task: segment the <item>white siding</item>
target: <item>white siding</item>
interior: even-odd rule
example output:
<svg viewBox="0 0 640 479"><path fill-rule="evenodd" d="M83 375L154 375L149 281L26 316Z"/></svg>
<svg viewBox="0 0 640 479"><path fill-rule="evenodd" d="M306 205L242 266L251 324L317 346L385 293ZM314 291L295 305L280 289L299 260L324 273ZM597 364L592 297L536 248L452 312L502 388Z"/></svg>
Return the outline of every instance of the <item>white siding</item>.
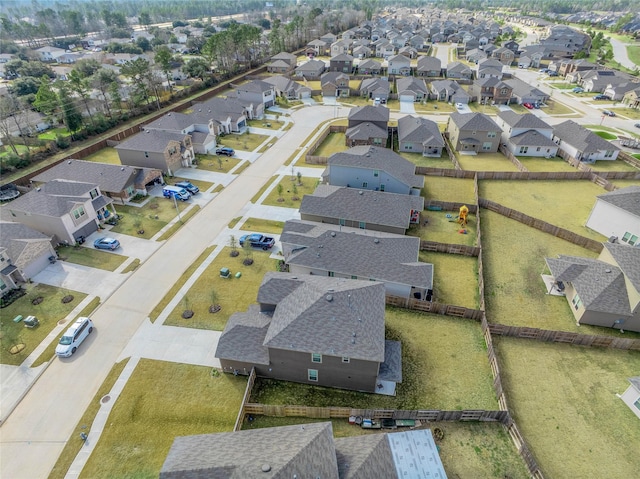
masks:
<svg viewBox="0 0 640 479"><path fill-rule="evenodd" d="M626 232L640 237L640 217L632 214L598 198L585 225L606 237L617 236L620 240Z"/></svg>

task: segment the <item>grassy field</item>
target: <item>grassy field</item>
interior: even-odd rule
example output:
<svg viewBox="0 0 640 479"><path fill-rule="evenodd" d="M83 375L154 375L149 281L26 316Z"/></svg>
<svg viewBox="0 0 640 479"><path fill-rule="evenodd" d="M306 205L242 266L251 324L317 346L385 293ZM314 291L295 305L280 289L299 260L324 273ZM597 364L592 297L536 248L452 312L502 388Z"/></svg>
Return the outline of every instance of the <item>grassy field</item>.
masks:
<svg viewBox="0 0 640 479"><path fill-rule="evenodd" d="M480 196L508 207L587 237L600 241L607 240L603 236L583 226L585 225L597 196L606 192L602 188L587 180L563 181L510 181L484 180L479 183Z"/></svg>
<svg viewBox="0 0 640 479"><path fill-rule="evenodd" d="M302 198L306 194L311 194L315 189L319 180L316 178L302 178L302 185L298 185L298 180L292 181L290 176L284 176L280 182L283 188L282 197L278 193L278 185L273 189L261 204L268 205L295 208L299 208ZM297 193L294 192L294 185L297 190ZM281 197L283 201L278 201ZM293 199L297 197L299 199Z"/></svg>
<svg viewBox="0 0 640 479"><path fill-rule="evenodd" d="M58 135L62 137L68 137L72 134L64 127L56 128L50 129L45 132L39 134L37 138L44 140L55 140Z"/></svg>
<svg viewBox="0 0 640 479"><path fill-rule="evenodd" d="M412 225L407 233L412 236L417 236L424 240L445 243L471 245L475 245L476 241L476 224L474 215L468 215L468 222L466 228L462 228L461 225L454 221L449 221L457 218L458 212L436 211L432 211L424 210L421 214L422 223L419 225ZM460 233L461 229L465 229L468 233ZM453 218L446 218L447 214L451 214ZM428 224L424 224L425 220L427 220Z"/></svg>
<svg viewBox="0 0 640 479"><path fill-rule="evenodd" d="M478 293L477 268L477 258L473 257L451 254L427 252L420 252L419 258L421 262L432 263L434 267L434 301L442 303L473 308L479 308Z"/></svg>
<svg viewBox="0 0 640 479"><path fill-rule="evenodd" d="M279 130L284 124L284 122L277 120L247 120L247 125L250 127L265 129L275 130Z"/></svg>
<svg viewBox="0 0 640 479"><path fill-rule="evenodd" d="M636 120L640 119L640 110L631 108L619 107L617 108L611 108L609 109L617 114L615 115L617 115L631 119Z"/></svg>
<svg viewBox="0 0 640 479"><path fill-rule="evenodd" d="M633 166L628 164L621 160L601 160L590 166L596 171L629 171L640 172L637 168Z"/></svg>
<svg viewBox="0 0 640 479"><path fill-rule="evenodd" d="M414 108L417 113L449 113L457 111L454 105L441 101L429 101L426 103L414 103Z"/></svg>
<svg viewBox="0 0 640 479"><path fill-rule="evenodd" d="M258 231L263 233L278 234L282 233L284 222L274 220L270 220L261 218L255 218L249 217L243 224L240 228L241 230L250 231Z"/></svg>
<svg viewBox="0 0 640 479"><path fill-rule="evenodd" d="M345 134L340 132L333 133L329 133L325 140L322 143L314 152L311 152L312 155L317 156L324 156L328 157L335 153L341 152L346 150L349 148L345 143L346 139Z"/></svg>
<svg viewBox="0 0 640 479"><path fill-rule="evenodd" d="M146 205L139 207L120 205L116 208L120 217L118 224L113 227L111 231L124 234L137 236L142 238L149 239L153 236L177 216L176 208L174 202L170 199L154 197ZM192 203L177 201L178 208L181 213ZM144 234L137 234L138 230L144 230Z"/></svg>
<svg viewBox="0 0 640 479"><path fill-rule="evenodd" d="M623 393L628 386L627 378L636 375L640 369L640 355L636 352L611 349L590 348L494 337L501 365L502 377L514 418L536 457L546 477L592 477L625 478L635 477L640 467L638 448L640 441L640 430L638 420L631 411L615 394Z"/></svg>
<svg viewBox="0 0 640 479"><path fill-rule="evenodd" d="M630 186L640 186L640 180L631 179L629 180L612 180L612 181L616 186L620 188L624 188Z"/></svg>
<svg viewBox="0 0 640 479"><path fill-rule="evenodd" d="M90 245L86 247L64 246L57 249L59 259L67 262L87 266L93 268L97 268L109 271L113 271L125 261L127 257L120 254L103 251L95 249Z"/></svg>
<svg viewBox="0 0 640 479"><path fill-rule="evenodd" d="M236 257L230 257L231 248L226 246L207 268L166 319L165 325L188 327L200 329L223 330L229 317L236 312L246 310L250 304L255 303L259 287L266 272L276 270L276 260L270 258L270 253L255 248L250 250L254 263L248 267L242 264L246 256L244 250L239 248L240 255ZM241 278L221 278L219 272L222 267L228 267L234 276L238 271L242 273ZM185 309L190 309L195 313L193 317L189 319L182 318L182 314ZM219 304L222 309L216 313L209 313L209 307L213 304ZM214 302L212 297L214 293L216 297Z"/></svg>
<svg viewBox="0 0 640 479"><path fill-rule="evenodd" d="M547 103L546 107L542 110L549 115L555 116L561 115L569 117L578 116L582 116L571 108L562 103L555 100L550 99Z"/></svg>
<svg viewBox="0 0 640 479"><path fill-rule="evenodd" d="M170 447L175 437L179 436L232 431L246 385L246 378L223 374L212 375L212 368L141 359L109 416L109 426L105 430L82 472L82 476L94 479L120 477L157 478Z"/></svg>
<svg viewBox="0 0 640 479"><path fill-rule="evenodd" d="M617 135L614 134L609 132L603 131L594 131L595 134L606 140L613 140L617 139Z"/></svg>
<svg viewBox="0 0 640 479"><path fill-rule="evenodd" d="M554 157L549 159L537 157L538 158L530 157L518 157L518 159L530 172L540 172L573 171L578 171L560 157Z"/></svg>
<svg viewBox="0 0 640 479"><path fill-rule="evenodd" d="M243 134L229 134L220 139L218 147L230 147L237 150L248 151L253 151L270 137L264 135L249 133L245 133ZM276 139L272 140L276 142Z"/></svg>
<svg viewBox="0 0 640 479"><path fill-rule="evenodd" d="M82 159L86 161L99 162L111 164L120 165L121 164L119 156L116 149L112 147L106 147L101 150L87 157Z"/></svg>
<svg viewBox="0 0 640 479"><path fill-rule="evenodd" d="M454 166L445 150L441 156L437 158L433 157L426 157L419 153L412 153L401 151L403 152L398 152L399 155L415 164L415 165L420 166L439 168L453 169Z"/></svg>
<svg viewBox="0 0 640 479"><path fill-rule="evenodd" d="M640 66L640 45L631 45L626 47L629 58L635 64Z"/></svg>
<svg viewBox="0 0 640 479"><path fill-rule="evenodd" d="M239 164L242 160L238 158L225 156L196 154L197 162L197 168L200 169L214 172L227 173Z"/></svg>
<svg viewBox="0 0 640 479"><path fill-rule="evenodd" d="M500 153L480 153L477 155L463 155L458 153L457 157L461 167L465 170L478 171L518 171L515 165Z"/></svg>
<svg viewBox="0 0 640 479"><path fill-rule="evenodd" d="M464 179L444 177L428 176L425 179L425 185L421 195L425 197L425 204L430 199L443 201L475 203L474 194L473 179Z"/></svg>
<svg viewBox="0 0 640 479"><path fill-rule="evenodd" d="M491 373L486 356L485 346L478 322L393 308L388 308L386 316L387 339L400 340L402 344L403 382L397 386L397 396L386 396L269 380L257 380L252 399L260 403L319 406L340 406L360 408L431 409L456 410L461 409L497 409L497 403L493 393Z"/></svg>
<svg viewBox="0 0 640 479"><path fill-rule="evenodd" d="M86 294L42 284L28 284L24 286L28 293L1 310L0 319L0 363L19 366L27 357L47 336L60 320L70 313L86 296ZM25 318L30 315L36 316L41 324L34 328L26 328L23 322L14 323L12 319L21 314ZM17 354L11 354L10 347L21 343L25 347ZM73 300L68 303L62 303L62 298L68 295L73 295ZM32 301L40 297L44 298L41 303L34 305Z"/></svg>

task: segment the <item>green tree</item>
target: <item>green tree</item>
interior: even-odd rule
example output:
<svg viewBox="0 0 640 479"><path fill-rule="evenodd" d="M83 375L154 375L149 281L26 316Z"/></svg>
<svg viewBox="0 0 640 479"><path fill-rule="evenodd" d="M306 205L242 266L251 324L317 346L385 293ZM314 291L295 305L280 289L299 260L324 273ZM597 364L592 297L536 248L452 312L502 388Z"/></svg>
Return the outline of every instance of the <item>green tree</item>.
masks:
<svg viewBox="0 0 640 479"><path fill-rule="evenodd" d="M151 18L149 12L145 11L142 11L139 16L138 20L140 25L145 26L147 29L151 22Z"/></svg>
<svg viewBox="0 0 640 479"><path fill-rule="evenodd" d="M81 129L82 125L83 125L82 116L77 108L69 90L69 86L63 82L60 82L58 86L58 97L62 112L64 123L73 140L75 132Z"/></svg>
<svg viewBox="0 0 640 479"><path fill-rule="evenodd" d="M170 93L173 94L173 89L171 79L172 59L173 55L167 46L161 46L156 48L154 60L155 63L165 75L167 83L168 84Z"/></svg>
<svg viewBox="0 0 640 479"><path fill-rule="evenodd" d="M118 91L119 85L119 80L117 75L113 70L99 69L91 78L91 85L99 91L106 109L108 117L112 117L111 106L113 99L109 93L112 85L114 86L116 91Z"/></svg>
<svg viewBox="0 0 640 479"><path fill-rule="evenodd" d="M69 84L73 89L75 93L79 95L83 102L88 116L89 116L92 126L94 123L89 103L90 93L90 85L88 80L82 71L74 69L72 69L68 77Z"/></svg>
<svg viewBox="0 0 640 479"><path fill-rule="evenodd" d="M56 94L48 77L44 76L40 80L40 85L36 94L33 104L36 109L47 116L52 117L58 109L60 104L58 95Z"/></svg>
<svg viewBox="0 0 640 479"><path fill-rule="evenodd" d="M197 78L201 80L204 80L211 75L210 74L209 66L205 60L201 58L192 58L182 67L182 71L189 76L193 78Z"/></svg>

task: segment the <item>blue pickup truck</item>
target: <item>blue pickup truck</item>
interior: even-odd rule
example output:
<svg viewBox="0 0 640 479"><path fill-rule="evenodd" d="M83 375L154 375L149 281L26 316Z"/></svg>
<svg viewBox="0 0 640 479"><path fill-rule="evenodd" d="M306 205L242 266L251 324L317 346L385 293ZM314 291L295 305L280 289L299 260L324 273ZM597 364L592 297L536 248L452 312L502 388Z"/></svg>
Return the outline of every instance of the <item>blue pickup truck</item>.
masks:
<svg viewBox="0 0 640 479"><path fill-rule="evenodd" d="M241 247L246 243L244 242L249 242L252 247L261 248L264 250L268 250L274 246L275 242L274 238L270 237L264 236L258 233L251 234L240 236L239 242Z"/></svg>

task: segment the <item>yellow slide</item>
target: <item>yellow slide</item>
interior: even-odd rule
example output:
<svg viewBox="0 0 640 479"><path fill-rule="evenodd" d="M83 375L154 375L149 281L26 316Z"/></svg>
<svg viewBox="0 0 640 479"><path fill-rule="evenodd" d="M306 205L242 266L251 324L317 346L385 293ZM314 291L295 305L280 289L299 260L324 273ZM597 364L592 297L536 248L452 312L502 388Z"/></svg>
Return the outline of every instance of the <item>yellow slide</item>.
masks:
<svg viewBox="0 0 640 479"><path fill-rule="evenodd" d="M467 206L466 205L462 205L459 210L459 215L457 221L462 227L466 227L467 223L467 217L469 210Z"/></svg>

